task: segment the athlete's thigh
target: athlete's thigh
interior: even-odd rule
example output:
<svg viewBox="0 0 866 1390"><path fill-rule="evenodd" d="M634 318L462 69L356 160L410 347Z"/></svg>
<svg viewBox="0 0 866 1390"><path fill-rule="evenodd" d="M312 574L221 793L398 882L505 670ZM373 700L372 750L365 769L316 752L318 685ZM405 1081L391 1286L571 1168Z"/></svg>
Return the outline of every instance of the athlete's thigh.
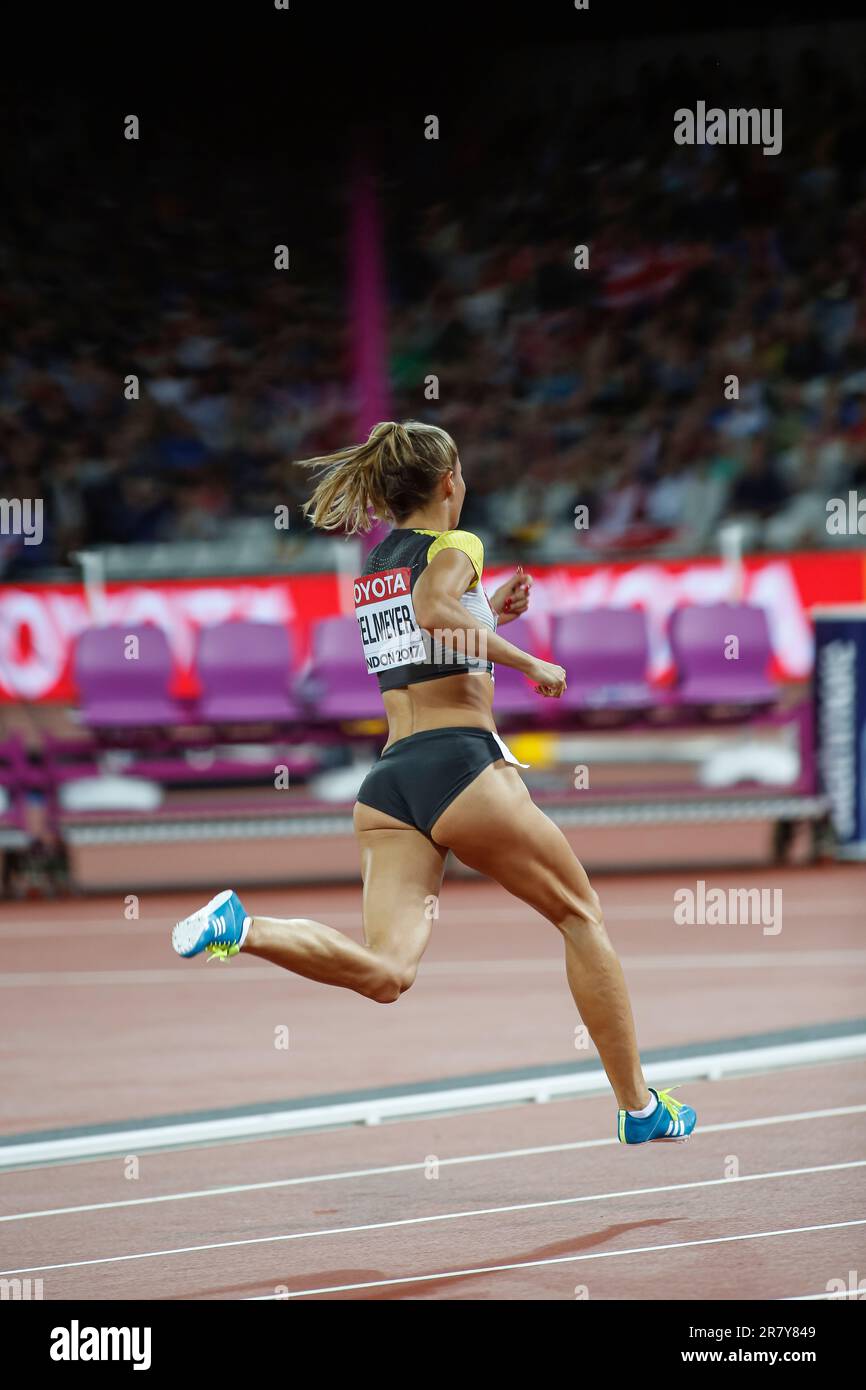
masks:
<svg viewBox="0 0 866 1390"><path fill-rule="evenodd" d="M447 850L434 844L417 830L379 811L359 803L355 809L354 823L361 854L363 885L363 916L365 940L372 949L408 965L417 963L426 948L435 914L435 902L440 892Z"/></svg>
<svg viewBox="0 0 866 1390"><path fill-rule="evenodd" d="M451 849L461 862L490 877L558 925L568 914L599 918L601 912L598 899L583 868L560 829L534 804L517 770L500 760L490 765L456 798L432 827L434 840Z"/></svg>

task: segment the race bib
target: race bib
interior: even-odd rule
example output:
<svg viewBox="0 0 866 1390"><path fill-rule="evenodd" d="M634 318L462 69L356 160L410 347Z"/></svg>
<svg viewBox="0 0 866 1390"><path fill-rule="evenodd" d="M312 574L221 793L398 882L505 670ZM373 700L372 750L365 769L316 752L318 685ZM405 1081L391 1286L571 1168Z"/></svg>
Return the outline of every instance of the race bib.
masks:
<svg viewBox="0 0 866 1390"><path fill-rule="evenodd" d="M368 675L376 675L409 663L424 662L426 655L422 632L417 623L411 596L411 570L406 566L360 577L354 580L354 599L356 616L359 624Z"/></svg>

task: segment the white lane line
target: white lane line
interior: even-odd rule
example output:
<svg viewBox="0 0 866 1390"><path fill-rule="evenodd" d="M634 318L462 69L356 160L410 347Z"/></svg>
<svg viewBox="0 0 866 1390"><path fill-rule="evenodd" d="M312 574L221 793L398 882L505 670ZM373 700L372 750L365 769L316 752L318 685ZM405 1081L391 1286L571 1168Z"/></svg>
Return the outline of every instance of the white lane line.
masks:
<svg viewBox="0 0 866 1390"><path fill-rule="evenodd" d="M846 1298L856 1298L866 1300L866 1292L862 1289L852 1289L839 1292L825 1292L807 1295L787 1296L777 1301L807 1301L830 1300Z"/></svg>
<svg viewBox="0 0 866 1390"><path fill-rule="evenodd" d="M0 939L25 939L39 937L55 937L67 940L96 936L130 937L149 930L169 932L174 922L169 914L164 917L145 916L135 920L127 920L121 916L94 921L90 916L76 922L59 918L4 923L0 928ZM440 907L440 921L458 926L474 925L485 912L503 922L530 922L544 925L549 930L546 920L529 907L500 906L494 902L475 907L448 908L447 892ZM861 912L863 904L861 898L825 899L818 893L812 898L797 886L797 902L785 903L785 915L789 918L823 918ZM673 922L672 889L670 905L656 901L632 905L605 903L604 884L602 894L605 918L608 923L619 921ZM361 912L326 908L320 912L328 924L345 929L361 931ZM717 886L728 887L732 876L719 874ZM293 915L310 912L300 904ZM460 885L454 883L447 886L460 892ZM198 904L191 898L190 911Z"/></svg>
<svg viewBox="0 0 866 1390"><path fill-rule="evenodd" d="M805 968L866 965L866 949L841 949L837 950L806 951L762 950L720 953L659 953L635 955L623 954L620 959L625 968L635 970L762 968ZM488 973L492 970L506 972L547 971L560 972L563 963L557 956L525 959L429 961L422 968L429 973L459 973L466 970Z"/></svg>
<svg viewBox="0 0 866 1390"><path fill-rule="evenodd" d="M10 972L0 973L0 988L97 986L191 985L219 980L237 983L266 980L285 989L287 972L244 964L240 969L206 971L179 967L154 969L147 968L119 970ZM744 969L848 969L866 966L866 950L841 950L817 951L760 951L723 954L652 954L620 957L626 971L715 970ZM423 964L422 973L427 976L481 976L519 974L562 975L564 968L562 960L557 958L431 960ZM296 982L288 971L290 983Z"/></svg>
<svg viewBox="0 0 866 1390"><path fill-rule="evenodd" d="M826 1224L748 1233L732 1236L701 1239L620 1250L596 1252L572 1256L565 1256L440 1272L418 1274L404 1277L291 1291L286 1294L273 1294L256 1296L248 1301L280 1300L328 1293L345 1292L363 1289L432 1282L432 1281L552 1265L621 1257L696 1247L770 1238L857 1226L866 1224L866 1218Z"/></svg>
<svg viewBox="0 0 866 1390"><path fill-rule="evenodd" d="M280 984L285 990L288 972L253 966L224 970L182 969L176 968L85 971L8 972L0 975L0 988L42 987L55 988L107 986L111 988L127 985L137 988L147 985L189 985L233 978L235 983L256 980Z"/></svg>
<svg viewBox="0 0 866 1390"><path fill-rule="evenodd" d="M291 1241L360 1234L375 1231L535 1210L545 1209L716 1186L735 1186L743 1182L756 1182L819 1173L826 1173L866 1166L866 1159L848 1162L746 1175L740 1178L723 1178L670 1184L574 1197L451 1212L332 1228L305 1231L120 1255L0 1271L2 1276L51 1271L133 1261L253 1245L284 1243Z"/></svg>
<svg viewBox="0 0 866 1390"><path fill-rule="evenodd" d="M370 1167L252 1183L238 1184L145 1197L38 1210L0 1216L0 1222L11 1222L46 1217L201 1199L303 1185L352 1180L426 1170L426 1161ZM439 1167L451 1167L568 1152L618 1144L617 1138L607 1138L574 1141L557 1144L466 1155L439 1159ZM700 1126L700 1134L718 1133L735 1130L842 1117L866 1112L866 1104L841 1107L704 1125Z"/></svg>
<svg viewBox="0 0 866 1390"><path fill-rule="evenodd" d="M624 968L632 970L685 970L747 968L793 968L854 967L866 965L866 949L841 949L818 951L761 951L718 953L661 953L634 955L624 954L620 958ZM428 961L422 967L425 973L518 972L559 973L563 968L559 957L536 957L524 959L513 959Z"/></svg>
<svg viewBox="0 0 866 1390"><path fill-rule="evenodd" d="M333 1101L325 1098L315 1104L243 1113L224 1112L200 1118L179 1114L157 1125L136 1128L128 1125L116 1130L94 1130L43 1138L10 1136L13 1142L0 1145L0 1169L5 1170L46 1162L70 1161L82 1158L144 1152L199 1143L328 1129L336 1125L377 1124L433 1114L457 1114L496 1105L548 1102L553 1099L609 1092L609 1082L602 1068L483 1080L464 1085L444 1083L438 1088ZM866 1032L725 1051L713 1049L697 1055L675 1055L664 1061L648 1061L643 1068L647 1082L669 1085L672 1074L682 1083L866 1057Z"/></svg>
<svg viewBox="0 0 866 1390"><path fill-rule="evenodd" d="M240 969L215 971L168 969L140 969L94 971L10 972L0 975L0 988L10 989L27 987L58 988L103 986L112 988L127 985L137 988L147 985L189 985L233 978L235 983L254 980L277 982L285 988L286 972L275 973L273 969L248 967Z"/></svg>

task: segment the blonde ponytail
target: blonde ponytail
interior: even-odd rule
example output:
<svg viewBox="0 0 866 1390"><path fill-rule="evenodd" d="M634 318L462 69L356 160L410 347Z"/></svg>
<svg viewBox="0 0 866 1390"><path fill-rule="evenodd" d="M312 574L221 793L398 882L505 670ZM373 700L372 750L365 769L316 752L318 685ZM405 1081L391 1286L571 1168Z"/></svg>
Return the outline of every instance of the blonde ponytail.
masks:
<svg viewBox="0 0 866 1390"><path fill-rule="evenodd" d="M304 515L310 517L315 527L326 530L342 530L349 534L369 531L373 519L397 522L428 501L437 480L455 468L458 452L450 436L438 427L415 421L381 422L374 427L365 443L347 448L330 455L299 461L299 466L323 471L312 495L302 508Z"/></svg>

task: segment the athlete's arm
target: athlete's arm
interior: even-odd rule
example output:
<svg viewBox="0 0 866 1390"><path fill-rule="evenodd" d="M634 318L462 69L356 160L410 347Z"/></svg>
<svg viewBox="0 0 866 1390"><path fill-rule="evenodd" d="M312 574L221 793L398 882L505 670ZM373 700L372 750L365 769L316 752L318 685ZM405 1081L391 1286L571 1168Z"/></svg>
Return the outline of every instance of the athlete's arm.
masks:
<svg viewBox="0 0 866 1390"><path fill-rule="evenodd" d="M472 562L463 550L447 548L434 555L414 586L412 598L418 624L446 648L485 652L485 659L518 670L543 688L543 693L561 694L565 686L565 673L562 667L542 661L508 642L472 616L459 600L477 576ZM467 636L470 632L484 634L480 641L470 648Z"/></svg>

